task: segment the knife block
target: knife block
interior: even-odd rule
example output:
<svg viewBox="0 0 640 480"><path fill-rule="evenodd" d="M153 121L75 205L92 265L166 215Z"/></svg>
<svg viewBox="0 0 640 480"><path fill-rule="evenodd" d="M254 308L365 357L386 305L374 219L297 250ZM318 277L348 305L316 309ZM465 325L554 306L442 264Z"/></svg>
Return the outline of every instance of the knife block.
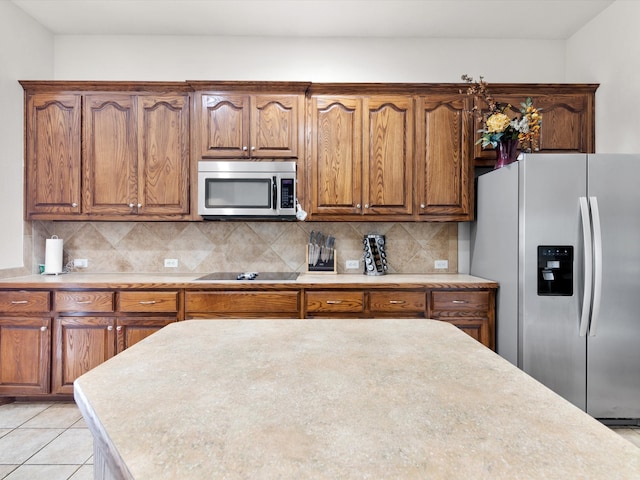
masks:
<svg viewBox="0 0 640 480"><path fill-rule="evenodd" d="M310 262L310 249L308 245L306 249L306 257L307 273L315 273L313 274L322 273L337 274L337 253L336 249L333 249L333 256L329 260L323 261L319 258L316 264L312 265Z"/></svg>

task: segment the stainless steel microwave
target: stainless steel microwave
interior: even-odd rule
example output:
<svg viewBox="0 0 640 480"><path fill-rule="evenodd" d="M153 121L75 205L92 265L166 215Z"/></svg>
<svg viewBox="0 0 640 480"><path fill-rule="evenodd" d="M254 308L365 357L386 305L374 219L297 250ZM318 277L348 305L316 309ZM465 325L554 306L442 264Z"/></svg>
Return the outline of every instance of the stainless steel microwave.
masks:
<svg viewBox="0 0 640 480"><path fill-rule="evenodd" d="M296 162L290 161L198 161L198 214L209 220L231 219L235 218L296 220Z"/></svg>

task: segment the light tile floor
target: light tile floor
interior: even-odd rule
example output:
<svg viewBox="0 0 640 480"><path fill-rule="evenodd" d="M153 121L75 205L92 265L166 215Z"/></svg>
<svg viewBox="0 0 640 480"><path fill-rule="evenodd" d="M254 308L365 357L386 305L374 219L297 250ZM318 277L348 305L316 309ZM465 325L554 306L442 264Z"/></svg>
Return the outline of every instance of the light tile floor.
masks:
<svg viewBox="0 0 640 480"><path fill-rule="evenodd" d="M93 480L93 443L91 435L74 402L62 403L26 403L18 402L0 406L0 479L13 480ZM611 427L614 431L640 448L640 427Z"/></svg>
<svg viewBox="0 0 640 480"><path fill-rule="evenodd" d="M15 480L93 480L93 442L92 437L74 402L36 403L25 403L17 402L0 406L0 479Z"/></svg>

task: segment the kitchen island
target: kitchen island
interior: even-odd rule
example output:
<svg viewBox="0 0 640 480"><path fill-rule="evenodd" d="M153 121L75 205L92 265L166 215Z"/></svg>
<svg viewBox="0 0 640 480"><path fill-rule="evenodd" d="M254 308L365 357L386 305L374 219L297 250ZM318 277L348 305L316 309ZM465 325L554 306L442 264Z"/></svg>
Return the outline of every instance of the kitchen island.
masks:
<svg viewBox="0 0 640 480"><path fill-rule="evenodd" d="M74 397L94 436L95 479L324 478L509 478L640 478L640 450L450 324L426 319L242 320L192 320L172 324L76 379Z"/></svg>

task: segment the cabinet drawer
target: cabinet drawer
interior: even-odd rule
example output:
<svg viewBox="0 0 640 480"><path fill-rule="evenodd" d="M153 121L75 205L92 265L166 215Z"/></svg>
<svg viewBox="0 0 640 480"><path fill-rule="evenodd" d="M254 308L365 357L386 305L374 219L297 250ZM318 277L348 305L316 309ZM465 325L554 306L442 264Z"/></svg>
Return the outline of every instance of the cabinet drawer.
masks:
<svg viewBox="0 0 640 480"><path fill-rule="evenodd" d="M123 291L119 293L119 311L124 312L178 312L178 291Z"/></svg>
<svg viewBox="0 0 640 480"><path fill-rule="evenodd" d="M280 292L254 291L245 292L231 291L222 291L218 292L187 292L185 300L185 310L189 313L288 313L298 314L299 309L299 293L295 291Z"/></svg>
<svg viewBox="0 0 640 480"><path fill-rule="evenodd" d="M55 293L55 310L61 312L114 312L114 292L108 291L59 291Z"/></svg>
<svg viewBox="0 0 640 480"><path fill-rule="evenodd" d="M305 297L306 309L307 312L332 312L359 313L364 311L364 291L317 291L315 292L307 292Z"/></svg>
<svg viewBox="0 0 640 480"><path fill-rule="evenodd" d="M426 297L424 292L400 291L371 291L369 294L369 309L372 313L379 312L417 313L424 313L426 310Z"/></svg>
<svg viewBox="0 0 640 480"><path fill-rule="evenodd" d="M50 308L50 292L46 291L29 291L21 290L19 291L4 291L0 292L0 312L36 312L38 313L49 312Z"/></svg>
<svg viewBox="0 0 640 480"><path fill-rule="evenodd" d="M432 294L432 310L436 312L441 311L470 312L488 312L489 308L489 300L490 296L489 291L434 291Z"/></svg>

